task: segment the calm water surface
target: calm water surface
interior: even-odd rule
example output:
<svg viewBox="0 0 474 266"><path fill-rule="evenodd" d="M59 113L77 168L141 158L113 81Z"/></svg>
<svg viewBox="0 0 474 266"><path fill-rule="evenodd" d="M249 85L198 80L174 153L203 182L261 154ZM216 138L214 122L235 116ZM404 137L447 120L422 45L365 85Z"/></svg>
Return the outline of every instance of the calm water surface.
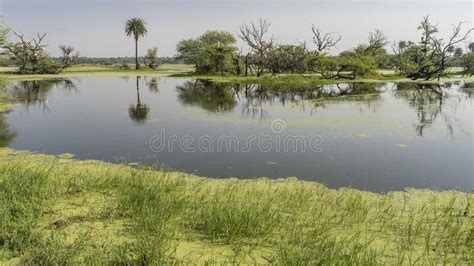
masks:
<svg viewBox="0 0 474 266"><path fill-rule="evenodd" d="M264 176L274 178L295 176L301 179L320 181L331 187L352 187L379 192L402 189L406 187L452 189L471 191L474 187L473 150L473 116L474 104L472 90L464 89L462 83L439 86L404 83L362 83L297 87L217 84L196 80L142 77L124 78L82 78L78 79L17 82L7 89L20 103L14 109L0 116L0 145L18 149L50 154L73 153L78 159L93 159L130 164L144 164L157 167L163 166L181 171L217 178L226 177L251 178ZM268 137L262 147L263 139L251 140L260 136Z"/></svg>

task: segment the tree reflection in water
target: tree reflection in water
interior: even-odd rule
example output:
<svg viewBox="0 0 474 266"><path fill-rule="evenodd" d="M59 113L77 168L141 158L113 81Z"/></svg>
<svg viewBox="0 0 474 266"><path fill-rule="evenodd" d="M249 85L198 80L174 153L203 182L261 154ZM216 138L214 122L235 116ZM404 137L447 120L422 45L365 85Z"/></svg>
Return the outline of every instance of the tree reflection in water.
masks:
<svg viewBox="0 0 474 266"><path fill-rule="evenodd" d="M318 108L324 108L328 103L350 102L360 104L360 112L365 105L374 111L382 104L382 94L390 89L396 98L405 100L411 108L415 110L418 120L415 126L415 131L418 136L423 136L425 130L432 125L439 115L443 113L443 107L449 90L462 86L459 90L469 97L472 97L472 89L467 85L458 83L436 84L402 83L396 83L391 86L386 83L362 82L319 85L315 84L310 84L298 86L290 86L286 84L276 84L270 85L218 83L202 80L186 81L183 85L177 87L179 101L185 105L197 106L210 112L232 112L240 104L242 116L254 119L266 120L271 118L265 106L276 104L285 105L289 103L298 105L303 109L310 107L312 115ZM453 124L449 114L442 115L451 137L453 134Z"/></svg>
<svg viewBox="0 0 474 266"><path fill-rule="evenodd" d="M77 93L78 89L72 79L60 78L62 79L35 80L29 81L21 81L17 82L14 86L8 87L6 90L8 95L13 98L16 102L21 104L27 108L27 110L32 106L42 106L44 111L51 111L47 105L49 95L54 88L63 90L70 91Z"/></svg>
<svg viewBox="0 0 474 266"><path fill-rule="evenodd" d="M148 87L148 90L153 93L159 93L159 81L157 77L153 77L148 81L145 76L145 81Z"/></svg>
<svg viewBox="0 0 474 266"><path fill-rule="evenodd" d="M269 113L265 110L264 105L272 105L276 103L283 105L290 104L298 104L304 110L307 106L304 101L308 101L309 105L312 109L320 107L324 107L324 100L333 100L331 101L346 100L357 101L369 105L373 102L379 99L379 94L381 85L376 83L355 83L324 85L304 85L296 87L283 84L270 85L217 83L203 80L197 80L193 81L187 81L182 85L177 87L179 101L184 105L197 106L210 112L232 112L239 102L242 102L241 108L242 116L263 120L270 119Z"/></svg>
<svg viewBox="0 0 474 266"><path fill-rule="evenodd" d="M233 88L230 84L221 83L217 83L201 80L196 80L194 81L187 81L182 85L176 87L178 94L178 99L182 104L192 106L197 106L207 111L215 113L220 112L231 112L237 104L237 100L235 98L235 92Z"/></svg>
<svg viewBox="0 0 474 266"><path fill-rule="evenodd" d="M140 90L139 86L140 78L138 75L136 78L136 81L137 102L136 104L132 104L130 105L128 110L129 116L132 120L139 124L143 124L148 118L149 113L150 109L147 104L143 104L141 101L140 96Z"/></svg>
<svg viewBox="0 0 474 266"><path fill-rule="evenodd" d="M474 96L474 82L465 82L461 85L460 90L469 98L473 98Z"/></svg>
<svg viewBox="0 0 474 266"><path fill-rule="evenodd" d="M415 110L418 118L417 124L414 125L416 133L420 137L424 135L425 130L431 126L436 121L439 116L441 116L447 128L447 134L454 138L453 131L453 127L455 124L451 115L445 112L446 98L454 96L449 94L452 89L461 85L458 83L434 84L404 83L398 83L394 92L395 97L406 100L410 106ZM451 101L448 103L456 106L451 106L453 111L459 103L459 101ZM464 92L461 88L460 92ZM463 131L462 126L460 129ZM470 97L469 94L466 96Z"/></svg>
<svg viewBox="0 0 474 266"><path fill-rule="evenodd" d="M19 81L12 86L8 86L4 89L8 96L18 103L25 107L28 112L30 107L37 106L42 107L43 111L51 112L52 110L48 108L47 104L49 95L54 88L78 93L78 90L73 80L65 78L61 78L59 79L39 80L23 81ZM8 146L8 144L16 137L16 133L11 131L4 115L9 111L0 114L0 147Z"/></svg>

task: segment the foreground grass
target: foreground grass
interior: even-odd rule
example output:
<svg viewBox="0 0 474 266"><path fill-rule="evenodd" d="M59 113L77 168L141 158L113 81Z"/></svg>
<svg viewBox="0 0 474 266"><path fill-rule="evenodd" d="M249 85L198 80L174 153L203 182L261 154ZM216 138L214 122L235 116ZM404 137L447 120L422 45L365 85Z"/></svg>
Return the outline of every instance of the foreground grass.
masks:
<svg viewBox="0 0 474 266"><path fill-rule="evenodd" d="M294 179L276 180L220 180L208 179L175 172L140 169L94 161L75 161L66 156L51 156L0 149L0 263L21 264L147 264L180 263L204 264L241 263L265 263L289 265L328 264L470 264L474 259L474 199L472 194L451 191L409 190L402 192L391 192L384 195L350 189L333 190L314 182L305 182Z"/></svg>

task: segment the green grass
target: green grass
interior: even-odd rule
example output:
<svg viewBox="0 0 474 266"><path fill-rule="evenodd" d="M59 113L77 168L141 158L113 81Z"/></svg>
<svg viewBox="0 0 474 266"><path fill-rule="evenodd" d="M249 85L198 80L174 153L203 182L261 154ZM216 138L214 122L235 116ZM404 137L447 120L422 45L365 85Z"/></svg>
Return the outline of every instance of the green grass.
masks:
<svg viewBox="0 0 474 266"><path fill-rule="evenodd" d="M82 77L86 76L101 77L119 77L135 75L142 75L172 77L205 79L217 82L223 82L271 85L285 84L286 85L299 86L307 84L329 84L345 82L410 82L433 83L438 83L438 80L428 81L421 80L415 81L399 76L392 70L378 70L378 76L373 78L361 78L353 80L327 80L316 74L279 74L274 76L269 74L259 77L253 76L213 75L204 75L195 73L193 65L175 64L165 64L154 70L148 69L134 70L132 65L130 69L120 69L120 66L75 65L58 74L34 75L20 75L14 73L15 69L11 67L6 67L0 68L0 78L12 80L32 80L56 78L67 77ZM451 76L443 78L442 82L463 80L474 81L473 77L465 77L454 72Z"/></svg>
<svg viewBox="0 0 474 266"><path fill-rule="evenodd" d="M468 264L474 260L474 196L469 193L409 189L405 191L379 194L349 189L334 190L317 183L293 179L271 180L267 179L247 180L228 179L216 180L175 172L140 169L94 161L79 161L60 156L52 156L0 149L0 263L23 264L176 264L270 263L280 265L337 264Z"/></svg>
<svg viewBox="0 0 474 266"><path fill-rule="evenodd" d="M118 77L136 75L163 76L168 76L174 74L183 73L193 71L193 67L188 65L172 64L163 64L157 70L149 69L142 69L138 70L130 69L120 69L119 66L105 66L83 65L75 65L58 74L40 74L42 75L28 74L24 75L16 74L14 68L8 67L0 68L0 78L12 80L33 80L57 78L68 77L81 77L86 76L109 77Z"/></svg>
<svg viewBox="0 0 474 266"><path fill-rule="evenodd" d="M180 73L169 75L172 77L179 77L203 79L218 82L238 83L249 84L276 85L280 84L294 86L299 86L309 84L330 84L341 83L364 82L405 82L428 83L450 82L457 81L472 81L473 77L465 77L461 75L452 75L441 79L440 81L436 80L427 81L423 80L413 80L392 74L388 75L381 75L375 78L359 78L351 80L342 79L334 80L324 79L318 75L314 74L306 74L302 75L296 74L281 74L273 76L271 75L265 75L260 77L252 76L231 76L209 75L203 75L190 72L188 73Z"/></svg>

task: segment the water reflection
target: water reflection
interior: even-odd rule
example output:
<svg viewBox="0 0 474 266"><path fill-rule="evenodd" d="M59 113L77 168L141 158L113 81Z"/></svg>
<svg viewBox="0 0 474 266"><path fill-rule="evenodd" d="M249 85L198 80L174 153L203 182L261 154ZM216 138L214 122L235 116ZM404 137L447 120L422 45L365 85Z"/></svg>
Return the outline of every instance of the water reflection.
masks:
<svg viewBox="0 0 474 266"><path fill-rule="evenodd" d="M184 81L183 85L177 86L178 98L182 104L192 106L197 106L207 111L215 113L223 113L233 111L241 102L242 114L245 117L250 117L265 120L270 118L263 106L269 104L279 104L284 105L290 103L302 103L301 107L306 109L305 101L310 101L311 107L324 107L325 103L323 100L342 101L346 100L353 101L359 101L370 105L371 103L380 99L380 89L385 84L375 83L353 83L322 85L304 85L296 87L290 87L284 84L267 85L255 84L244 84L216 83L205 80Z"/></svg>
<svg viewBox="0 0 474 266"><path fill-rule="evenodd" d="M51 111L51 109L47 106L49 93L55 88L57 88L68 91L77 92L79 91L75 83L70 79L63 78L65 79L36 80L28 81L20 81L14 86L8 88L7 93L13 97L16 101L20 103L28 109L32 106L41 106L44 111Z"/></svg>
<svg viewBox="0 0 474 266"><path fill-rule="evenodd" d="M347 83L343 84L337 84L319 85L315 84L303 85L296 87L288 87L284 84L270 85L259 85L255 84L249 85L234 85L235 93L239 98L245 99L242 109L242 113L245 117L249 117L263 119L270 119L263 107L266 104L280 104L284 106L287 104L298 104L304 110L309 107L311 113L315 112L318 108L324 108L327 103L333 103L343 101L361 102L369 106L380 99L380 94L383 84L373 83Z"/></svg>
<svg viewBox="0 0 474 266"><path fill-rule="evenodd" d="M73 153L80 159L96 159L117 162L137 162L149 165L165 165L180 171L191 172L210 177L236 177L251 178L256 176L281 177L293 176L326 183L332 187L350 186L377 191L410 187L430 187L464 189L472 188L472 97L472 90L463 84L455 83L436 85L409 83L350 83L326 85L309 84L300 86L217 83L201 80L165 79L145 77L134 77L129 82L116 78L84 78L78 83L65 80L54 80L18 82L6 90L22 104L0 117L0 145L7 145L16 149L55 154ZM202 152L189 153L178 150L155 153L149 149L150 138L166 129L166 136L180 136L187 134L197 139L204 135L216 139L223 135L236 134L242 141L261 132L270 133L271 119L282 119L289 125L282 134L320 135L324 137L323 153L289 153L273 152L263 153L256 150L250 153ZM122 116L128 106L128 117ZM71 95L68 90L80 92Z"/></svg>
<svg viewBox="0 0 474 266"><path fill-rule="evenodd" d="M129 116L132 120L139 124L143 124L147 119L149 115L150 109L148 105L141 102L140 95L140 89L139 85L140 81L140 77L138 75L136 78L136 86L137 102L136 104L132 104L130 105L128 110Z"/></svg>
<svg viewBox="0 0 474 266"><path fill-rule="evenodd" d="M235 98L235 91L231 85L223 83L215 83L203 80L196 80L194 81L187 81L180 85L176 89L178 92L178 99L182 104L192 106L197 106L211 112L231 112L237 104L237 100Z"/></svg>
<svg viewBox="0 0 474 266"><path fill-rule="evenodd" d="M406 100L410 106L415 110L419 121L414 125L416 133L420 137L424 135L425 130L431 126L436 121L439 116L443 117L444 124L446 125L448 135L454 138L453 131L453 122L450 115L443 115L444 108L446 104L445 99L449 97L449 89L455 86L459 87L460 83L434 84L401 83L396 85L396 89L394 92L395 97ZM449 108L455 110L457 105L459 104L459 101L451 101Z"/></svg>
<svg viewBox="0 0 474 266"><path fill-rule="evenodd" d="M443 112L443 107L445 103L445 98L454 97L448 93L454 88L460 88L460 92L468 97L472 97L472 89L467 85L453 82L441 84L397 83L390 86L386 83L352 83L317 85L312 84L295 87L282 84L267 85L255 84L243 84L215 83L204 80L185 81L183 85L177 87L179 101L185 105L197 106L207 111L217 113L231 112L240 105L242 118L247 118L263 120L271 119L270 115L266 109L270 106L275 105L297 104L304 112L309 107L311 115L320 108L324 108L329 104L347 102L360 103L375 111L380 108L384 108L382 98L383 93L391 91L395 98L404 100L416 113L418 120L414 125L416 135L423 136L426 128L430 127ZM453 137L453 126L448 114L442 115L449 135ZM456 105L456 101L449 104Z"/></svg>
<svg viewBox="0 0 474 266"><path fill-rule="evenodd" d="M147 85L150 92L155 93L159 93L159 84L158 79L157 77L153 77L148 81L146 77L145 76L145 81Z"/></svg>
<svg viewBox="0 0 474 266"><path fill-rule="evenodd" d="M8 146L11 141L15 138L17 132L13 132L7 122L5 115L6 115L8 111L6 112L1 112L0 110L0 147L4 147ZM4 84L0 85L0 90L4 90L5 89Z"/></svg>
<svg viewBox="0 0 474 266"><path fill-rule="evenodd" d="M461 86L460 90L467 95L468 98L473 98L474 96L474 82L466 82Z"/></svg>

